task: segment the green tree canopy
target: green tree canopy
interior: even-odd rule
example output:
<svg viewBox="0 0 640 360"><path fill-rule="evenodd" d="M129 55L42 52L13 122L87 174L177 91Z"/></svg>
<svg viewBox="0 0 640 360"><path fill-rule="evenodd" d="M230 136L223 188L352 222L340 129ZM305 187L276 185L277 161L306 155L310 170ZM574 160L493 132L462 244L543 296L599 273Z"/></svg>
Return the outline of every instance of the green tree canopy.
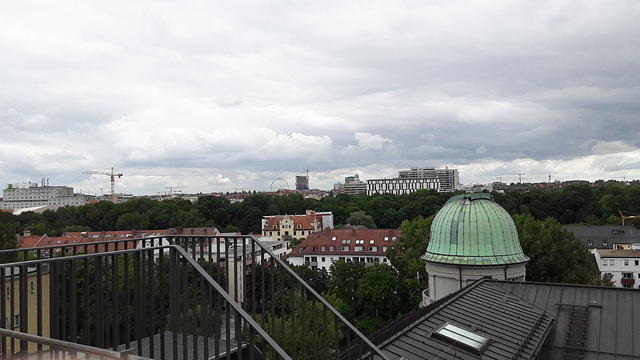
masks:
<svg viewBox="0 0 640 360"><path fill-rule="evenodd" d="M583 244L576 240L573 234L565 230L559 222L552 218L548 218L543 221L537 221L532 216L528 215L515 215L514 219L523 251L531 259L526 268L526 280L531 281L578 284L588 284L593 283L599 273L598 268L593 256Z"/></svg>
<svg viewBox="0 0 640 360"><path fill-rule="evenodd" d="M353 225L360 225L364 226L368 229L376 229L377 227L374 221L372 216L366 214L365 211L356 211L350 213L349 217L346 219L346 223Z"/></svg>

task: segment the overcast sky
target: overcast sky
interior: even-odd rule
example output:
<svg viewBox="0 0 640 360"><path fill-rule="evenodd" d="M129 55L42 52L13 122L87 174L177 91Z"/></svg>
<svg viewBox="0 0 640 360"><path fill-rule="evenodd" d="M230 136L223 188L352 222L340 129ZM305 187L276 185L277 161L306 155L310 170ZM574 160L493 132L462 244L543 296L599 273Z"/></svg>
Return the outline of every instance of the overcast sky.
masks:
<svg viewBox="0 0 640 360"><path fill-rule="evenodd" d="M3 1L0 5L0 184L35 181L48 177L51 185L68 185L85 193L108 193L109 176L82 174L85 170L114 171L125 175L116 181L116 192L154 195L170 186L187 193L244 190L268 190L276 178L284 178L295 189L295 176L309 174L311 188L327 189L357 172L362 179L396 177L399 170L417 166L458 168L461 183L516 182L520 173L526 183L553 180L640 179L640 3L636 1L313 1Z"/></svg>

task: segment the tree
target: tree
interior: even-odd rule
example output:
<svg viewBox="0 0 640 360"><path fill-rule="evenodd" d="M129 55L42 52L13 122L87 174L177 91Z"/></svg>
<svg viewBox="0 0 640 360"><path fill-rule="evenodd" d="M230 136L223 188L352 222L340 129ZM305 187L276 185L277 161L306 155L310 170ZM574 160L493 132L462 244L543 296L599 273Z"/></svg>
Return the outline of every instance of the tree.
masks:
<svg viewBox="0 0 640 360"><path fill-rule="evenodd" d="M358 211L354 212L351 212L349 216L346 220L346 223L353 225L360 225L364 226L369 229L377 229L376 225L372 217L368 215L363 211Z"/></svg>
<svg viewBox="0 0 640 360"><path fill-rule="evenodd" d="M593 257L585 246L574 238L573 234L565 230L559 222L552 218L548 218L543 221L537 221L530 215L515 215L514 219L523 251L531 259L526 268L526 275L527 281L531 281L578 284L589 284L594 282L599 272Z"/></svg>
<svg viewBox="0 0 640 360"><path fill-rule="evenodd" d="M425 265L420 259L425 253L429 242L430 230L434 217L424 218L420 216L412 221L407 220L403 221L400 227L402 234L395 246L387 250L386 255L394 267L404 279L417 279L422 286L426 286L427 276Z"/></svg>

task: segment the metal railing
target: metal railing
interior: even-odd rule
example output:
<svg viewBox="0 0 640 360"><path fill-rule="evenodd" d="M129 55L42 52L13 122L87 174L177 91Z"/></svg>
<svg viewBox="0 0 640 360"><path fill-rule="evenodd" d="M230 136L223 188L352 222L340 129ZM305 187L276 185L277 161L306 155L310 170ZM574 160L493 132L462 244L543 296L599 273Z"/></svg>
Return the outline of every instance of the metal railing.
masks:
<svg viewBox="0 0 640 360"><path fill-rule="evenodd" d="M4 299L18 278L20 298L32 290L39 300L33 306L7 298L0 311L0 323L4 328L19 317L19 331L115 350L134 347L140 356L163 358L167 350L177 356L180 350L185 359L197 355L209 358L360 359L368 358L387 359L380 351L336 310L271 251L252 236L162 236L140 239L129 239L95 243L67 244L31 249L0 251L0 256L21 262L0 265L0 273L3 283L0 294ZM25 312L36 313L37 322L26 328L21 325L30 322ZM33 285L27 280L30 266L37 280ZM3 355L21 348L9 343ZM49 305L45 301L48 275L50 284ZM47 305L50 309L50 319L44 319Z"/></svg>
<svg viewBox="0 0 640 360"><path fill-rule="evenodd" d="M44 359L73 360L82 358L86 359L105 360L127 359L128 360L151 360L149 359L131 354L131 351L114 351L63 341L0 328L0 340L4 342L9 341L18 341L26 343L28 347L41 347L40 351L34 354L28 354L25 356L12 356L11 359Z"/></svg>

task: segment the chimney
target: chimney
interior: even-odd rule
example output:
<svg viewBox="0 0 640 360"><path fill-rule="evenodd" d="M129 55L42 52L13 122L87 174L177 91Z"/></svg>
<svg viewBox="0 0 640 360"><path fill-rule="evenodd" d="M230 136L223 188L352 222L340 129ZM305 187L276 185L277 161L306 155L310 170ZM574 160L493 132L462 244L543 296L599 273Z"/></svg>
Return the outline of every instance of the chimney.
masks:
<svg viewBox="0 0 640 360"><path fill-rule="evenodd" d="M22 236L31 236L31 231L29 229L25 229L24 231L24 235Z"/></svg>

